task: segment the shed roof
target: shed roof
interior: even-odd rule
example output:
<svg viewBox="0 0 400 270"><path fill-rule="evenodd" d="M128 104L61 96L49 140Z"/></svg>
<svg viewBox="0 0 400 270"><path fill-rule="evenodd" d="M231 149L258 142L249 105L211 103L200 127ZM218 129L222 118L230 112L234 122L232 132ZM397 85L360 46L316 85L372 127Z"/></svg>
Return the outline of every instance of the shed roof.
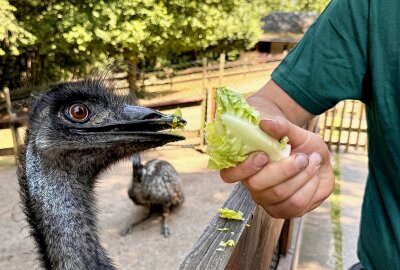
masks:
<svg viewBox="0 0 400 270"><path fill-rule="evenodd" d="M262 18L263 24L262 29L266 32L272 32L279 33L283 32L298 33L304 33L317 17L319 13L313 12L279 12L275 11L270 13L266 16Z"/></svg>
<svg viewBox="0 0 400 270"><path fill-rule="evenodd" d="M294 43L298 43L303 36L303 35L309 27L315 20L318 16L318 13L314 12L283 12L275 11L270 13L266 16L262 18L263 25L262 28L264 33L259 41L268 42Z"/></svg>

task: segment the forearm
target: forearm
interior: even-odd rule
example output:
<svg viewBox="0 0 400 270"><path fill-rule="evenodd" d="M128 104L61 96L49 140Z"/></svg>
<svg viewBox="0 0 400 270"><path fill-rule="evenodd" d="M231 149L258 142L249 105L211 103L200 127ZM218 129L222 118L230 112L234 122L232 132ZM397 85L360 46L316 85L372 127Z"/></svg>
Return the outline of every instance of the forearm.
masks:
<svg viewBox="0 0 400 270"><path fill-rule="evenodd" d="M261 113L261 117L265 119L270 118L276 116L282 116L286 118L291 122L298 126L303 127L308 121L314 117L314 115L310 113L303 108L280 88L276 83L271 80L266 84L260 90L248 98L247 100L249 104L259 109Z"/></svg>

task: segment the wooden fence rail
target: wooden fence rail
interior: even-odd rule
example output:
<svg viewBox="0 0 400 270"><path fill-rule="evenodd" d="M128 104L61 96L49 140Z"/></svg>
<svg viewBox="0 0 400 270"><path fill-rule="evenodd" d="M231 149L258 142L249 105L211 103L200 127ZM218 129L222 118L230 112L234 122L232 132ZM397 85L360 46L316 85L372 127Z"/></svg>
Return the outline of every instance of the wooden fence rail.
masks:
<svg viewBox="0 0 400 270"><path fill-rule="evenodd" d="M240 184L238 184L222 207L236 210L243 213L244 220L241 221L221 219L217 214L211 221L182 263L179 269L182 270L235 270L252 269L257 270L264 269L268 269L271 263L274 252L280 238L280 233L285 220L271 218L263 209L255 204L246 188ZM220 242L224 243L231 239L235 245L231 247L223 247ZM220 231L221 228L228 228L230 231Z"/></svg>

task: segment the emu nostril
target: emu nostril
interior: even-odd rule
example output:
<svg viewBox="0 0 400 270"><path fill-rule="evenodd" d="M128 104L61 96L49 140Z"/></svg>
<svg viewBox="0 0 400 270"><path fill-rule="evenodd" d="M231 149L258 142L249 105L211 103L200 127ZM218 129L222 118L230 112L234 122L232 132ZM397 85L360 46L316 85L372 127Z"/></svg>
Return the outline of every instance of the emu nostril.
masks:
<svg viewBox="0 0 400 270"><path fill-rule="evenodd" d="M148 120L155 119L159 119L163 116L161 114L155 113L151 113L147 115L146 114L143 118L142 116L142 120Z"/></svg>
<svg viewBox="0 0 400 270"><path fill-rule="evenodd" d="M136 106L128 105L124 107L124 113L131 119L141 120L158 119L159 119L165 116L164 115L157 111L147 108L139 106Z"/></svg>

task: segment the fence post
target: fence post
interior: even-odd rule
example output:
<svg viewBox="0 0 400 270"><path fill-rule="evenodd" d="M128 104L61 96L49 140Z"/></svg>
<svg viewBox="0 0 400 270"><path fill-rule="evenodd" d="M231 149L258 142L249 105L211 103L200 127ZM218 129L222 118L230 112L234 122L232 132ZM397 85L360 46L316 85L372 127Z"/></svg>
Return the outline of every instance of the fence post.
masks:
<svg viewBox="0 0 400 270"><path fill-rule="evenodd" d="M361 107L360 111L359 122L357 133L356 145L355 149L358 150L360 135L362 126L362 122L364 110L364 105L365 104L361 103Z"/></svg>
<svg viewBox="0 0 400 270"><path fill-rule="evenodd" d="M336 114L337 109L336 106L335 106L332 111L331 123L330 130L330 134L329 134L330 136L328 144L328 148L331 152L331 149L332 151L331 146L333 138L333 136L335 129L335 122L334 122Z"/></svg>
<svg viewBox="0 0 400 270"><path fill-rule="evenodd" d="M4 87L3 91L5 95L6 99L7 112L8 112L10 119L10 127L12 135L13 141L13 149L15 161L17 162L18 146L19 146L18 141L18 132L15 126L16 115L12 111L11 100L9 91L8 87Z"/></svg>
<svg viewBox="0 0 400 270"><path fill-rule="evenodd" d="M202 93L203 99L201 105L201 114L200 135L200 148L204 147L205 141L205 139L204 128L207 115L207 78L207 58L203 58L202 63L203 70L202 73Z"/></svg>
<svg viewBox="0 0 400 270"><path fill-rule="evenodd" d="M209 122L213 121L214 120L216 107L215 100L214 101L217 88L213 87L209 89L208 88L207 101L207 116L206 121Z"/></svg>
<svg viewBox="0 0 400 270"><path fill-rule="evenodd" d="M340 121L339 132L337 145L336 150L337 154L339 151L339 149L341 144L341 140L343 129L343 123L346 107L346 100L342 103L343 105L341 115Z"/></svg>
<svg viewBox="0 0 400 270"><path fill-rule="evenodd" d="M350 118L350 122L349 126L347 142L345 152L348 152L349 146L350 142L351 144L350 138L351 140L351 136L353 121L355 109L355 102L356 101L352 100L352 104Z"/></svg>
<svg viewBox="0 0 400 270"><path fill-rule="evenodd" d="M222 86L223 82L224 71L225 61L225 53L221 53L220 55L219 68L219 86Z"/></svg>

